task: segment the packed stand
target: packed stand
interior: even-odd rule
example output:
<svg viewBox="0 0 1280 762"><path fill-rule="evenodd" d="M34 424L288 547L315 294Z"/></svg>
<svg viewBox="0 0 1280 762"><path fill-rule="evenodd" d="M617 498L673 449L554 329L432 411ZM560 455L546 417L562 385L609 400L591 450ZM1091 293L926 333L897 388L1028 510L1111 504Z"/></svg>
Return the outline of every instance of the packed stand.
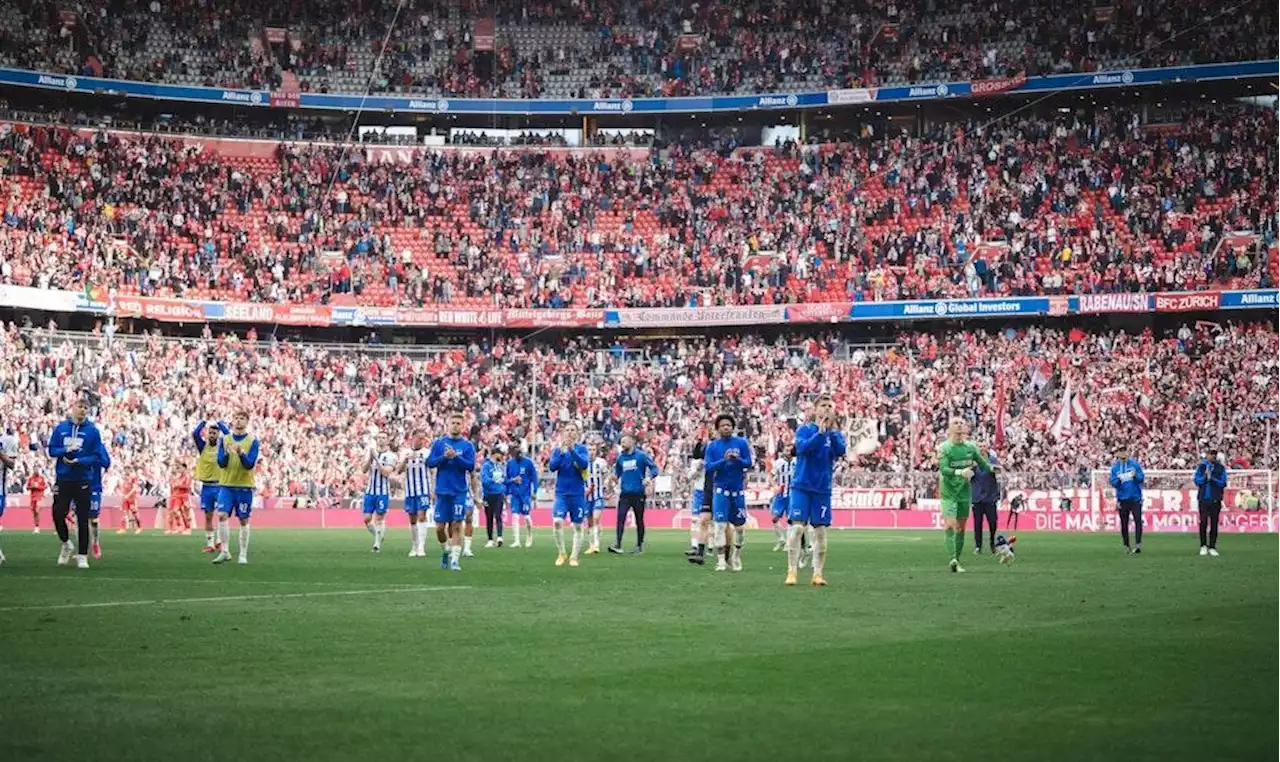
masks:
<svg viewBox="0 0 1280 762"><path fill-rule="evenodd" d="M117 0L85 0L77 4L77 22L64 30L59 13L65 6L52 0L18 0L0 12L0 63L32 69L214 87L295 88L320 92L402 92L449 96L620 98L807 90L1076 71L1275 58L1277 7L1257 0L1208 16L1200 6L1168 0L1118 0L1101 7L1055 0L969 2L890 0L827 1L703 0L581 3L577 0L445 2L427 10L407 6L398 13L394 0L365 0L359 3L311 0L268 10L246 0L210 4L189 0L124 3ZM487 61L473 50L475 20L488 18L496 20L493 58ZM288 29L288 41L271 43L263 31L270 27Z"/></svg>
<svg viewBox="0 0 1280 762"><path fill-rule="evenodd" d="M1254 415L1273 404L1279 387L1275 324L1194 324L1165 335L1041 327L997 331L904 332L879 345L847 344L835 333L766 339L758 335L631 342L585 337L535 343L506 338L442 347L294 344L249 334L191 339L117 335L110 326L93 334L61 334L44 330L0 329L0 426L15 431L23 444L40 446L79 388L92 392L113 453L113 474L140 473L156 485L173 465L192 463L189 432L200 419L246 408L263 446L261 493L343 501L361 491L359 458L380 431L399 441L419 422L439 432L450 409L465 409L469 434L483 448L502 442L526 444L541 458L562 421L580 421L593 438L612 443L631 432L683 489L688 455L716 412L733 411L765 463L789 443L798 418L819 393L833 393L852 452L836 478L845 485L888 486L903 481L931 482L935 447L953 414L971 419L975 440L992 443L999 399L1004 398L1004 467L1041 487L1088 484L1088 470L1103 467L1118 444L1129 444L1147 468L1190 469L1206 443L1222 448L1233 467L1276 468L1276 449L1267 445L1265 424ZM1066 386L1089 389L1093 413L1059 437L1050 432ZM32 467L47 468L47 459L31 452L22 457L17 484Z"/></svg>
<svg viewBox="0 0 1280 762"><path fill-rule="evenodd" d="M865 134L850 143L717 152L671 145L662 151L624 149L606 153L525 150L421 152L413 164L368 162L360 149L284 143L272 159L226 157L177 140L37 127L8 129L1 136L0 282L77 290L91 287L131 294L231 300L494 307L692 306L1274 286L1277 166L1275 113L1241 106L1188 113L1179 125L1141 125L1136 115L1114 109L1086 119L1058 114L987 126L951 124L919 138Z"/></svg>

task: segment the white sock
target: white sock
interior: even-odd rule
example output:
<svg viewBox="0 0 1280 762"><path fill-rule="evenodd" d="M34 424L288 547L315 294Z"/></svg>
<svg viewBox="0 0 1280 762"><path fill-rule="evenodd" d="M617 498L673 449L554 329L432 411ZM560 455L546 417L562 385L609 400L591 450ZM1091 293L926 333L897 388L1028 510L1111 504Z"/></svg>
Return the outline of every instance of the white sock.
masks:
<svg viewBox="0 0 1280 762"><path fill-rule="evenodd" d="M733 529L733 540L735 547L740 548L745 544L745 527L735 526Z"/></svg>
<svg viewBox="0 0 1280 762"><path fill-rule="evenodd" d="M455 545L450 545L449 550L451 562L458 563L462 550L461 546L454 544Z"/></svg>
<svg viewBox="0 0 1280 762"><path fill-rule="evenodd" d="M386 526L385 521L380 521L376 524L375 539L375 543L380 547L386 532Z"/></svg>
<svg viewBox="0 0 1280 762"><path fill-rule="evenodd" d="M793 571L798 569L801 550L800 549L800 537L803 530L803 526L798 524L794 524L789 527L787 542L788 568Z"/></svg>
<svg viewBox="0 0 1280 762"><path fill-rule="evenodd" d="M812 531L813 536L811 539L813 552L812 556L813 560L813 569L815 576L822 576L825 564L826 553L827 531L827 527L814 527Z"/></svg>
<svg viewBox="0 0 1280 762"><path fill-rule="evenodd" d="M239 532L239 555L242 557L247 557L247 552L249 544L250 534L251 529L249 525L241 525Z"/></svg>
<svg viewBox="0 0 1280 762"><path fill-rule="evenodd" d="M517 517L512 526L514 534L514 544L520 544L521 526L521 520Z"/></svg>
<svg viewBox="0 0 1280 762"><path fill-rule="evenodd" d="M774 522L773 526L775 531L776 541L779 543L785 543L787 540L787 533L783 524L780 520Z"/></svg>
<svg viewBox="0 0 1280 762"><path fill-rule="evenodd" d="M562 522L555 522L553 530L553 535L558 553L563 556L565 552L565 547L564 528Z"/></svg>
<svg viewBox="0 0 1280 762"><path fill-rule="evenodd" d="M601 527L598 522L592 529L592 534L591 547L598 548L600 543L601 531Z"/></svg>
<svg viewBox="0 0 1280 762"><path fill-rule="evenodd" d="M534 537L534 529L533 522L531 517L526 517L525 521L528 535L527 540L531 542Z"/></svg>
<svg viewBox="0 0 1280 762"><path fill-rule="evenodd" d="M699 537L699 519L696 514L691 520L690 531L690 546L696 549L699 543L698 541Z"/></svg>
<svg viewBox="0 0 1280 762"><path fill-rule="evenodd" d="M441 541L440 544L442 552L445 553L449 552L449 545L447 541Z"/></svg>
<svg viewBox="0 0 1280 762"><path fill-rule="evenodd" d="M206 531L206 547L212 547L215 543L215 531Z"/></svg>
<svg viewBox="0 0 1280 762"><path fill-rule="evenodd" d="M365 524L366 529L371 536L376 536L375 524L371 521Z"/></svg>
<svg viewBox="0 0 1280 762"><path fill-rule="evenodd" d="M410 523L411 543L411 551L416 553L419 546L419 535L420 537L419 526L417 523Z"/></svg>
<svg viewBox="0 0 1280 762"><path fill-rule="evenodd" d="M572 547L571 558L577 558L579 555L584 534L584 528L580 525L574 525L572 535Z"/></svg>
<svg viewBox="0 0 1280 762"><path fill-rule="evenodd" d="M464 550L471 553L473 536L464 536Z"/></svg>
<svg viewBox="0 0 1280 762"><path fill-rule="evenodd" d="M224 552L229 552L230 532L230 523L229 518L220 518L218 521L218 533L220 546Z"/></svg>

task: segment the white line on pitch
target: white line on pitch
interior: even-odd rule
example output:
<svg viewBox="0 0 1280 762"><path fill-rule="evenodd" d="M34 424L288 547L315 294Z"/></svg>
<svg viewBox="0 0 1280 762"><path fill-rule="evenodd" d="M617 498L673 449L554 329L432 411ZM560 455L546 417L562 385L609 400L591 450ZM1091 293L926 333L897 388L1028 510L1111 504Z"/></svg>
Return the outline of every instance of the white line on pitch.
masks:
<svg viewBox="0 0 1280 762"><path fill-rule="evenodd" d="M125 601L111 601L32 606L0 607L0 612L101 608L156 605L231 602L319 597L433 592L457 590L469 590L470 586L427 586L412 588L384 588L374 589L250 595Z"/></svg>
<svg viewBox="0 0 1280 762"><path fill-rule="evenodd" d="M64 582L73 580L77 583L92 581L113 581L151 583L164 583L181 584L200 583L229 584L225 577L191 578L172 577L168 578L149 578L102 576L97 574L81 575L73 571L59 575L12 576L12 580L48 580ZM311 586L325 586L346 585L350 582L326 581L265 580L249 580L235 579L234 585L254 584L260 585ZM398 587L419 587L409 582Z"/></svg>

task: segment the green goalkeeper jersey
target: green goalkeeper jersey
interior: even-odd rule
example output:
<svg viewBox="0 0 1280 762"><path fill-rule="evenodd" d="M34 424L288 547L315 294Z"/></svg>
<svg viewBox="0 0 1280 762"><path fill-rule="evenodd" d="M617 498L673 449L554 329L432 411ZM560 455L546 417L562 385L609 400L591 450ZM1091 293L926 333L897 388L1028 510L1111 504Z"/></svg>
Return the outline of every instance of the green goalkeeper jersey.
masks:
<svg viewBox="0 0 1280 762"><path fill-rule="evenodd" d="M941 501L965 504L971 503L971 493L970 482L956 472L970 467L976 471L979 465L990 471L990 465L977 446L970 441L955 443L948 438L938 448L938 460L940 475L939 497Z"/></svg>

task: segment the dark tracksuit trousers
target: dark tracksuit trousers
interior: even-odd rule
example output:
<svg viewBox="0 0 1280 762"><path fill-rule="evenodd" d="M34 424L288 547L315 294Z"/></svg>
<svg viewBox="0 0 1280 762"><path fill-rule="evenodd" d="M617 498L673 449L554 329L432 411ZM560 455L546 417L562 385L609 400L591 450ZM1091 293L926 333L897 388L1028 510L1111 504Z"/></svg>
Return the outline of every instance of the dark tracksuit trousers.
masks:
<svg viewBox="0 0 1280 762"><path fill-rule="evenodd" d="M644 493L625 493L620 495L617 510L616 537L616 547L621 548L625 532L627 512L634 512L635 516L637 533L637 547L643 547L645 536L645 523L644 516L646 504L646 497Z"/></svg>
<svg viewBox="0 0 1280 762"><path fill-rule="evenodd" d="M82 482L55 482L52 511L55 529L60 540L64 542L69 541L68 514L74 504L76 516L78 555L88 555L90 540L89 518L91 499L91 486L88 481Z"/></svg>

